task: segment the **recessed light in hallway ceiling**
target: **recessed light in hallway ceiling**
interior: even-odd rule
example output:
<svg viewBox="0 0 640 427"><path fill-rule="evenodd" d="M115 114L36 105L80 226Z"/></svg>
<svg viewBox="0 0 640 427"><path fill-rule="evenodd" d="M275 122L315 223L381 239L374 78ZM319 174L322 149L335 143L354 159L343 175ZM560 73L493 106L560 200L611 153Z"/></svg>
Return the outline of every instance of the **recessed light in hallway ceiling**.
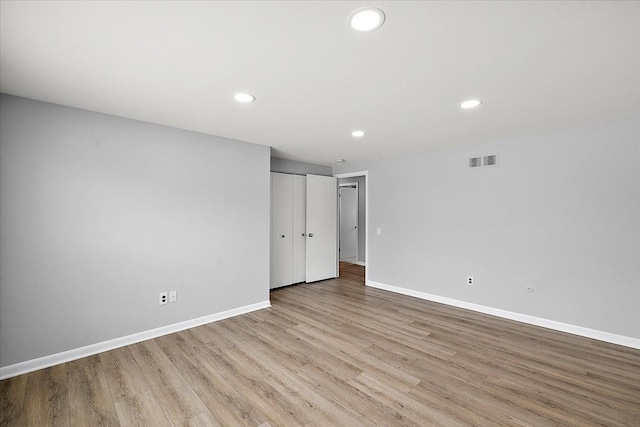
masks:
<svg viewBox="0 0 640 427"><path fill-rule="evenodd" d="M461 103L460 102L460 107L464 109L469 109L477 107L482 103L480 100L476 99L468 99L470 100L466 100Z"/></svg>
<svg viewBox="0 0 640 427"><path fill-rule="evenodd" d="M380 27L381 27L385 20L385 15L380 9L374 8L363 8L355 11L349 16L349 24L352 29L361 32L366 32L375 30Z"/></svg>
<svg viewBox="0 0 640 427"><path fill-rule="evenodd" d="M350 134L354 137L363 137L366 133L362 130L355 130Z"/></svg>
<svg viewBox="0 0 640 427"><path fill-rule="evenodd" d="M237 101L243 103L250 103L255 101L255 96L252 95L248 93L234 93L233 98Z"/></svg>

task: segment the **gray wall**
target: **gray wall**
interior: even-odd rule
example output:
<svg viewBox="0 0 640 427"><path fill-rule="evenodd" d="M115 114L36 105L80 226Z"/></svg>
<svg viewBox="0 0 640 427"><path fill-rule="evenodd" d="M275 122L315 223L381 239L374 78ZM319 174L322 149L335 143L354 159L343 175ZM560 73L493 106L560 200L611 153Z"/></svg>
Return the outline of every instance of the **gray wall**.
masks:
<svg viewBox="0 0 640 427"><path fill-rule="evenodd" d="M350 183L357 182L358 184L358 262L366 262L366 187L365 176L357 176L359 177L344 178L338 179L338 184Z"/></svg>
<svg viewBox="0 0 640 427"><path fill-rule="evenodd" d="M328 166L315 164L296 161L274 157L271 157L271 172L275 172L295 174L303 175L310 174L326 176L332 176L332 167Z"/></svg>
<svg viewBox="0 0 640 427"><path fill-rule="evenodd" d="M269 296L269 147L265 147L1 94L0 105L0 366L7 365L267 300ZM158 292L178 290L178 302L159 307Z"/></svg>
<svg viewBox="0 0 640 427"><path fill-rule="evenodd" d="M640 116L617 121L492 142L440 150L375 162L334 167L334 173L368 170L370 231L368 277L372 281L640 339L638 308L640 294ZM499 167L473 170L467 167L468 156L499 153ZM475 286L465 285L466 275L475 276ZM525 292L527 285L536 288L533 293ZM379 226L383 234L375 235Z"/></svg>

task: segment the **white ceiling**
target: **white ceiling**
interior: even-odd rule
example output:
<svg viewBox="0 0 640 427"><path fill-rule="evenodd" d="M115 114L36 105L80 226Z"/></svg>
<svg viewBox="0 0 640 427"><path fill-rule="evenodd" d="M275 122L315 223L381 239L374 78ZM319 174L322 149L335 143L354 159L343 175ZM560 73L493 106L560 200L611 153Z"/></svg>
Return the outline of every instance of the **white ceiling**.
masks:
<svg viewBox="0 0 640 427"><path fill-rule="evenodd" d="M463 143L484 141L630 116L640 115L640 1L503 2L303 1L266 2L147 2L18 2L2 1L0 13L0 90L5 93L272 146L279 157L331 165L337 157L352 162L388 157ZM386 13L386 24L372 33L356 33L347 26L348 14L362 6L377 6ZM248 91L256 96L257 102L244 106L231 99L236 91ZM460 110L459 102L472 96L484 100L477 110ZM349 133L358 127L368 134L357 141Z"/></svg>

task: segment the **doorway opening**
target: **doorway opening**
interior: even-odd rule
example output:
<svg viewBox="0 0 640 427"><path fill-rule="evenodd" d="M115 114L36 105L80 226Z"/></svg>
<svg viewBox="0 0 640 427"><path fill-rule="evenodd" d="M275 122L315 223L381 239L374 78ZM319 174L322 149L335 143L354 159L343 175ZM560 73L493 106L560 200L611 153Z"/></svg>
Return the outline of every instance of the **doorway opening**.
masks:
<svg viewBox="0 0 640 427"><path fill-rule="evenodd" d="M338 180L338 242L339 278L360 284L366 284L366 272L368 260L368 204L367 171L334 175Z"/></svg>
<svg viewBox="0 0 640 427"><path fill-rule="evenodd" d="M358 264L358 226L359 222L358 195L358 182L346 183L339 184L339 231L340 235L339 242L339 261L354 264Z"/></svg>

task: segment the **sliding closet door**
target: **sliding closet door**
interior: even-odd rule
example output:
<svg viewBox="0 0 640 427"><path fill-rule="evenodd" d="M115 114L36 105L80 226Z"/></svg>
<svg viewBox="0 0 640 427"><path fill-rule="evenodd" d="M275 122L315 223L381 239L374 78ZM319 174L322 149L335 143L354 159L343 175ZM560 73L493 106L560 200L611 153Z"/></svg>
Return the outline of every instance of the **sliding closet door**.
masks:
<svg viewBox="0 0 640 427"><path fill-rule="evenodd" d="M270 272L270 288L274 288L291 284L292 282L292 260L293 252L292 217L293 183L291 176L277 173L271 173L271 249Z"/></svg>
<svg viewBox="0 0 640 427"><path fill-rule="evenodd" d="M306 281L310 282L337 277L337 179L332 177L307 175L306 182L307 197L306 210L306 228L307 232L306 249Z"/></svg>

